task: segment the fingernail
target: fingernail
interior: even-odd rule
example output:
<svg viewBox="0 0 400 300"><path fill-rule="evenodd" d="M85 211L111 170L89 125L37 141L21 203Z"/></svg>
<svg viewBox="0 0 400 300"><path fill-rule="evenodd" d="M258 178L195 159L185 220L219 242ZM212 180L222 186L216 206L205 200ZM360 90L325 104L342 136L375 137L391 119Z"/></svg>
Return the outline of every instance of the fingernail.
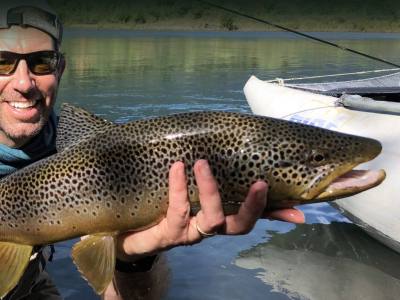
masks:
<svg viewBox="0 0 400 300"><path fill-rule="evenodd" d="M200 161L201 165L200 172L202 176L207 177L211 177L213 176L209 165L207 161L203 160Z"/></svg>
<svg viewBox="0 0 400 300"><path fill-rule="evenodd" d="M179 162L175 162L173 165L173 171L175 176L182 176L183 173L184 175L184 167L183 163Z"/></svg>
<svg viewBox="0 0 400 300"><path fill-rule="evenodd" d="M179 163L178 174L178 175L183 176L185 176L185 167L183 163L181 163L180 165Z"/></svg>

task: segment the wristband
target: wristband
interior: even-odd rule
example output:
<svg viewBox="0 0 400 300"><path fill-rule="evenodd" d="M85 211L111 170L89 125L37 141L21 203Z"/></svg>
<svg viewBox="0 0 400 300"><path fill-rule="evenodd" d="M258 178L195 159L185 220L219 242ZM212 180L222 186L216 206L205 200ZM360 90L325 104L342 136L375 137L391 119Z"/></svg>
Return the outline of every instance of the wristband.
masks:
<svg viewBox="0 0 400 300"><path fill-rule="evenodd" d="M119 272L126 273L132 273L147 272L151 270L155 262L158 257L157 255L153 255L155 256L151 256L145 257L134 262L128 262L120 260L117 257L116 261L115 270Z"/></svg>

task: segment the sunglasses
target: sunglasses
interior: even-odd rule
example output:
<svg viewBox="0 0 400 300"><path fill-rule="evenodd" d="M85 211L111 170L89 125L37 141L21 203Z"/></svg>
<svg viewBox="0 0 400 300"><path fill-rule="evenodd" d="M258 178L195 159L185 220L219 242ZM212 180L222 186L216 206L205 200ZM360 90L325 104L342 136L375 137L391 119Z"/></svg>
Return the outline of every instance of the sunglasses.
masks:
<svg viewBox="0 0 400 300"><path fill-rule="evenodd" d="M58 66L62 54L56 51L40 51L23 54L16 53L7 51L0 51L0 76L5 75L12 75L17 68L19 61L22 59L26 61L29 69L33 74L38 75L46 75L51 74L55 72Z"/></svg>

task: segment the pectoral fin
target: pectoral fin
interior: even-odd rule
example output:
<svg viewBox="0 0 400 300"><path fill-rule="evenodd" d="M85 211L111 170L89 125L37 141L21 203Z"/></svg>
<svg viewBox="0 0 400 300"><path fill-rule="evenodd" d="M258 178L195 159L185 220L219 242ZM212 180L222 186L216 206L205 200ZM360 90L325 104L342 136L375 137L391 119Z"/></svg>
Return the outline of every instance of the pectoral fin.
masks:
<svg viewBox="0 0 400 300"><path fill-rule="evenodd" d="M0 242L0 298L4 297L6 294L16 286L24 272L29 262L30 257L32 253L32 246L27 245L23 245L5 242Z"/></svg>
<svg viewBox="0 0 400 300"><path fill-rule="evenodd" d="M72 250L72 257L78 269L82 275L94 289L98 294L102 294L112 280L114 274L116 257L116 248L114 235L110 233L105 233L103 234L90 235L75 244Z"/></svg>

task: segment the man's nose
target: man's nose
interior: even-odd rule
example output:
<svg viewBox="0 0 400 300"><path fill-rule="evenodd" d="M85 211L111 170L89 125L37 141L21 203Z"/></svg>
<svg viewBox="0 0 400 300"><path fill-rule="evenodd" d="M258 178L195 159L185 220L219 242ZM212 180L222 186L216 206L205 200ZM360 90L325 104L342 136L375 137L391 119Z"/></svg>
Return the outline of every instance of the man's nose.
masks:
<svg viewBox="0 0 400 300"><path fill-rule="evenodd" d="M20 60L18 64L17 68L12 76L14 77L13 80L13 89L23 94L29 93L35 86L35 82L29 69L26 61L24 60Z"/></svg>

